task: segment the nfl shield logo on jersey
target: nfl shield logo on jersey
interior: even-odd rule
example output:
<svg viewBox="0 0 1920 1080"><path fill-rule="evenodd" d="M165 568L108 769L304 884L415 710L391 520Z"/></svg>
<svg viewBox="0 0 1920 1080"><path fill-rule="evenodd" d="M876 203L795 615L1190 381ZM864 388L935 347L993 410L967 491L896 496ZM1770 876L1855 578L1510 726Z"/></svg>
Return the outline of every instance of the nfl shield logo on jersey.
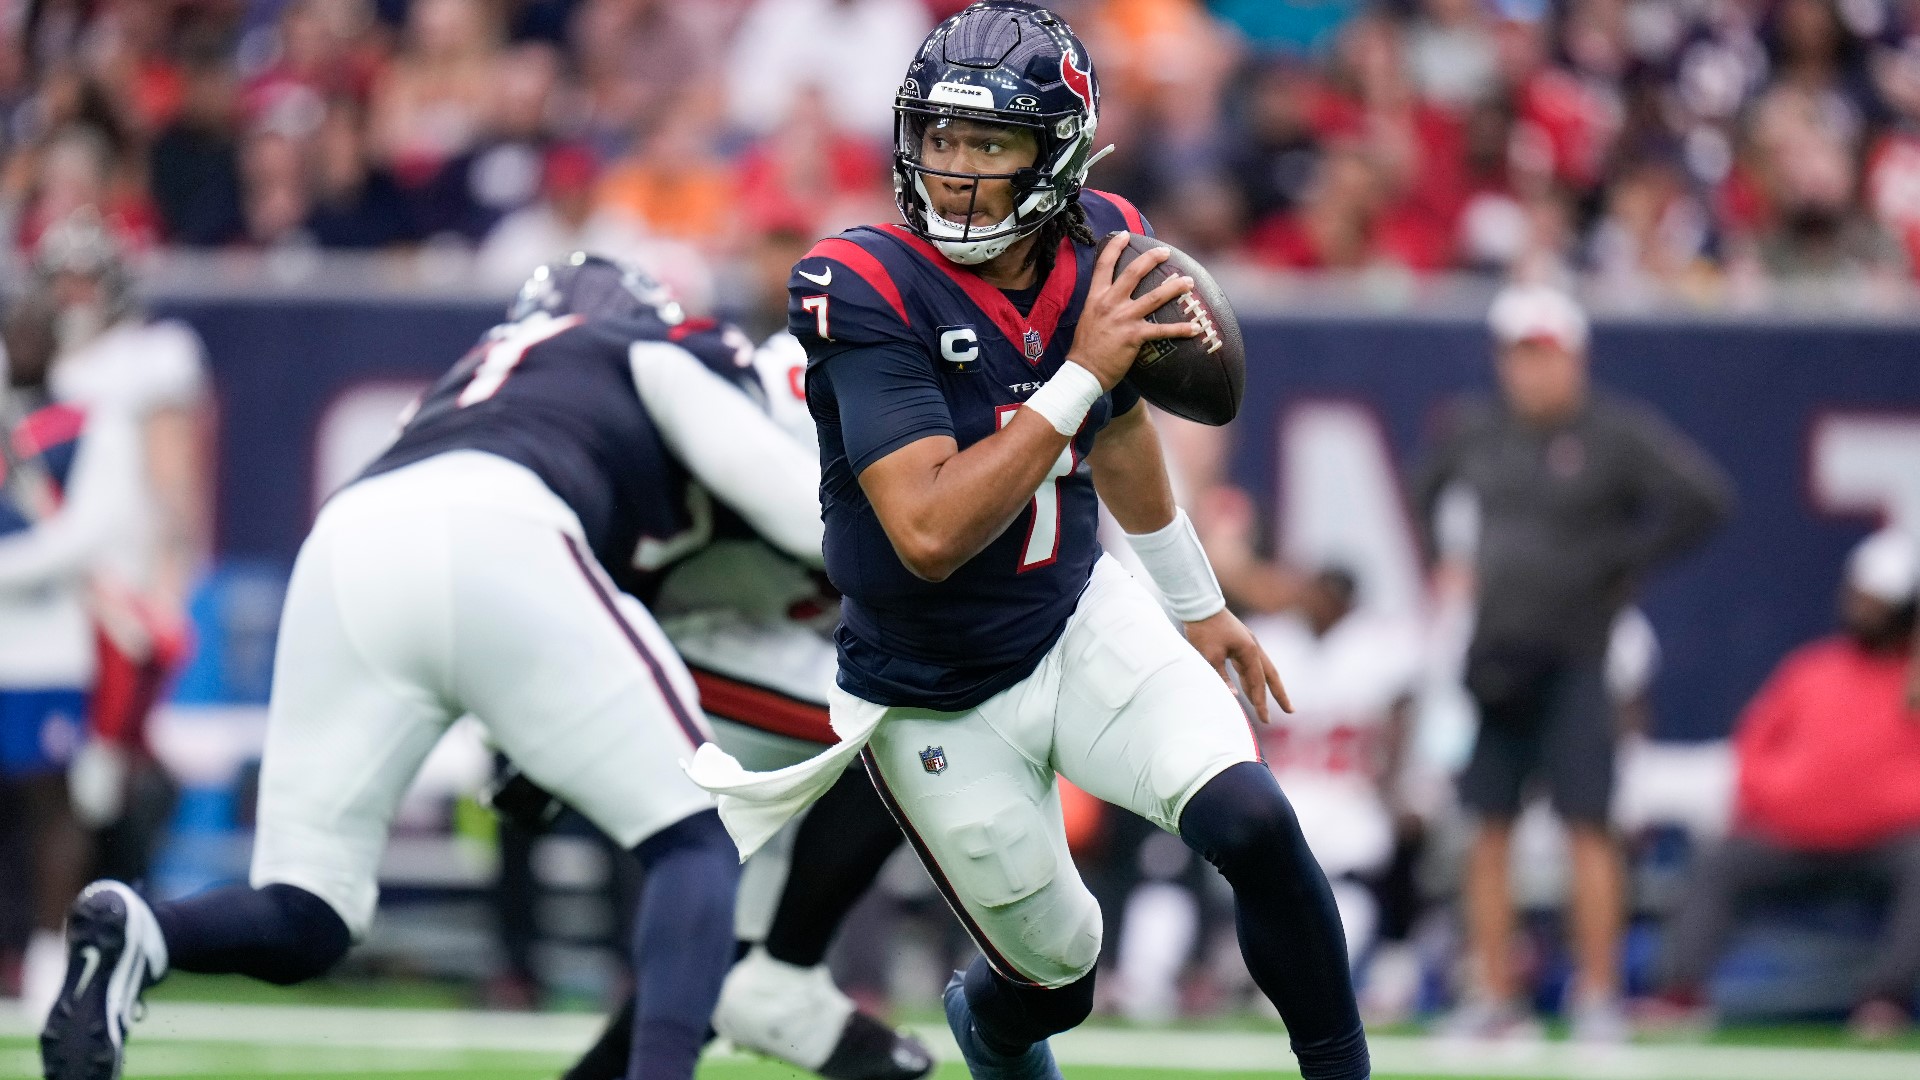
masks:
<svg viewBox="0 0 1920 1080"><path fill-rule="evenodd" d="M1031 362L1037 362L1045 350L1041 336L1037 330L1032 328L1026 328L1023 337L1025 358Z"/></svg>
<svg viewBox="0 0 1920 1080"><path fill-rule="evenodd" d="M918 754L925 770L931 774L939 774L947 768L947 762L943 747L929 746Z"/></svg>

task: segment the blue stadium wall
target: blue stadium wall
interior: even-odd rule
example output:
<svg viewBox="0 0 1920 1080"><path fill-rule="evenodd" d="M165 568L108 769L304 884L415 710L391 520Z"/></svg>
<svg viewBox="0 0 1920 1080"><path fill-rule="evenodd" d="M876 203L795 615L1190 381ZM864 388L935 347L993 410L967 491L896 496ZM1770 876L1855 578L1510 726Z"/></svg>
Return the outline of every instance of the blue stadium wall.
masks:
<svg viewBox="0 0 1920 1080"><path fill-rule="evenodd" d="M1879 422L1892 446L1920 446L1920 326L1698 321L1603 323L1595 335L1596 378L1607 386L1649 401L1705 447L1733 478L1741 500L1736 519L1702 550L1661 571L1647 585L1645 606L1662 639L1665 658L1655 697L1663 735L1685 738L1721 735L1775 661L1790 647L1831 627L1835 583L1847 549L1875 525L1879 508L1859 492L1834 494L1816 474L1819 434L1837 418L1861 421L1870 447ZM406 388L436 376L495 318L497 305L424 302L193 300L159 305L197 327L208 347L219 407L216 574L197 611L205 648L180 689L186 700L258 700L265 690L271 638L271 603L319 499L321 444L330 409L368 387ZM1270 507L1280 495L1279 430L1302 401L1353 402L1374 419L1395 466L1410 464L1439 404L1455 394L1492 389L1484 334L1476 320L1315 317L1249 320L1245 326L1251 359L1245 407L1233 430L1230 475Z"/></svg>

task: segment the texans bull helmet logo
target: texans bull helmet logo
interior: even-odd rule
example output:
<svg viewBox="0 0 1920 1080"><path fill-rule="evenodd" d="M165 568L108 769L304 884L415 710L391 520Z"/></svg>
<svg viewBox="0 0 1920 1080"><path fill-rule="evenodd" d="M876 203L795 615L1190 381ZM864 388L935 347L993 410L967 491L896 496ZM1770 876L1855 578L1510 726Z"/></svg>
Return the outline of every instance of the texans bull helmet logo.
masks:
<svg viewBox="0 0 1920 1080"><path fill-rule="evenodd" d="M1081 67L1077 62L1076 49L1071 46L1063 49L1060 64L1062 81L1070 92L1078 98L1087 112L1092 115L1096 107L1091 76L1091 66Z"/></svg>

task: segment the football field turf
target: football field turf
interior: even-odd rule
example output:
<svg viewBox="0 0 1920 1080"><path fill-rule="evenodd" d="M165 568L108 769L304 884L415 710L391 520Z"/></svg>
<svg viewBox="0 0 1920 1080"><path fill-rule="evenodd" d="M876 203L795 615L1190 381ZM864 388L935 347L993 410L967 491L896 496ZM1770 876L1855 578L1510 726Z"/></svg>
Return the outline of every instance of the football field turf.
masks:
<svg viewBox="0 0 1920 1080"><path fill-rule="evenodd" d="M135 1032L125 1076L130 1080L233 1080L265 1076L279 1080L443 1080L549 1080L597 1031L598 1019L581 1014L506 1014L475 1011L160 1001ZM1912 1080L1920 1075L1920 1045L1876 1052L1850 1049L1827 1029L1783 1029L1754 1033L1746 1044L1642 1045L1598 1051L1555 1041L1489 1050L1405 1035L1375 1037L1376 1076L1384 1080ZM1283 1035L1272 1027L1167 1031L1089 1026L1054 1041L1068 1080L1141 1080L1156 1076L1212 1080L1296 1077ZM38 1077L38 1051L17 1014L0 1010L0 1077ZM787 1080L807 1074L746 1056L716 1052L701 1066L701 1080ZM953 1062L953 1046L944 1031L921 1029L943 1061ZM938 1080L965 1080L965 1071L950 1063L937 1074Z"/></svg>

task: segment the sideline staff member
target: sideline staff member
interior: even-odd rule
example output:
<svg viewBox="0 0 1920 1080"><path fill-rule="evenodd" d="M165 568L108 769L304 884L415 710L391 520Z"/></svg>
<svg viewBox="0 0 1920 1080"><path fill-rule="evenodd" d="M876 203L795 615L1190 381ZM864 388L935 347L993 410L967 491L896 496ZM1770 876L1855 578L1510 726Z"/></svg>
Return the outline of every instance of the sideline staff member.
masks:
<svg viewBox="0 0 1920 1080"><path fill-rule="evenodd" d="M1542 776L1569 831L1573 857L1571 927L1578 970L1571 1003L1575 1038L1609 1041L1625 1037L1617 958L1623 905L1623 874L1609 820L1617 730L1602 671L1612 623L1651 567L1699 543L1728 515L1732 500L1729 482L1698 448L1645 406L1591 388L1587 373L1588 320L1572 299L1549 286L1511 286L1497 297L1488 319L1497 350L1498 400L1463 403L1414 479L1413 490L1431 553L1434 513L1443 492L1456 487L1470 492L1479 508L1476 623L1467 663L1467 684L1479 707L1482 727L1460 784L1462 802L1479 819L1467 873L1468 930L1479 990L1455 1019L1460 1034L1498 1036L1532 1024L1521 1007L1509 953L1515 918L1507 873L1512 827L1529 780Z"/></svg>

